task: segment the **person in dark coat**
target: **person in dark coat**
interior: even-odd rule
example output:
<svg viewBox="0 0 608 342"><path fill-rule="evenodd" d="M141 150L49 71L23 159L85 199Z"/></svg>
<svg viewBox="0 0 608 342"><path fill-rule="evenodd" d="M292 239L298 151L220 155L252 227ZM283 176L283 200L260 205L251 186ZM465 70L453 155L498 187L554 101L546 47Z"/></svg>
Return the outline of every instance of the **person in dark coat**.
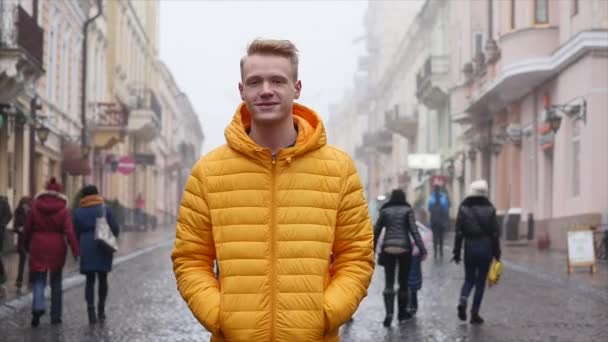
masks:
<svg viewBox="0 0 608 342"><path fill-rule="evenodd" d="M6 196L0 196L0 297L3 297L5 294L4 282L5 283L7 279L6 273L1 257L1 253L3 249L4 242L4 238L6 227L12 218L12 212L8 200Z"/></svg>
<svg viewBox="0 0 608 342"><path fill-rule="evenodd" d="M449 201L445 192L442 192L439 186L435 186L428 201L428 208L430 219L430 224L433 234L433 243L434 257L439 257L443 258L443 247L444 233L448 230L450 221L449 214Z"/></svg>
<svg viewBox="0 0 608 342"><path fill-rule="evenodd" d="M79 256L78 243L73 230L72 221L67 205L67 197L61 193L63 187L52 177L46 185L46 190L39 193L35 196L31 213L27 218L24 229L25 246L29 246L30 256L30 280L33 292L32 315L32 326L38 326L40 318L45 312L44 292L48 273L50 273L51 293L51 324L61 324L62 308L62 273L67 253L66 238L75 259Z"/></svg>
<svg viewBox="0 0 608 342"><path fill-rule="evenodd" d="M15 285L19 291L21 290L23 283L23 278L25 267L25 262L27 258L27 249L25 244L24 231L24 227L28 216L31 211L32 199L28 196L23 196L19 202L14 214L14 219L13 230L16 235L17 233L17 249L19 257L17 278Z"/></svg>
<svg viewBox="0 0 608 342"><path fill-rule="evenodd" d="M465 280L460 293L460 298L458 308L458 316L461 320L466 321L467 300L473 288L475 288L475 293L471 310L471 324L480 324L485 321L480 317L479 312L484 292L487 275L493 258L500 260L501 253L499 241L499 229L496 214L496 210L488 198L488 186L486 180L479 180L471 183L470 193L463 201L459 208L456 223L456 231L453 254L453 259L456 263L460 263L462 245L464 239L464 260Z"/></svg>
<svg viewBox="0 0 608 342"><path fill-rule="evenodd" d="M396 271L398 267L398 281L399 285L398 296L398 320L402 321L413 317L407 310L408 302L408 278L412 252L411 235L419 248L423 259L427 253L416 224L413 209L406 199L405 193L399 189L394 189L391 194L389 201L381 207L378 219L374 227L374 249L377 244L382 230L386 229L378 262L385 268L385 288L383 292L386 314L383 324L387 327L390 326L393 318L395 293L394 287Z"/></svg>
<svg viewBox="0 0 608 342"><path fill-rule="evenodd" d="M80 205L74 212L74 221L82 255L80 261L80 272L86 276L85 298L86 298L89 323L94 325L98 320L102 322L106 320L105 309L105 303L108 291L107 275L112 269L113 253L95 240L95 228L97 218L102 216L104 209L106 219L114 235L118 238L119 232L119 227L109 207L105 205L104 200L99 194L97 187L93 185L87 185L81 190L82 194ZM94 292L96 277L99 281L97 315L95 311L95 297Z"/></svg>

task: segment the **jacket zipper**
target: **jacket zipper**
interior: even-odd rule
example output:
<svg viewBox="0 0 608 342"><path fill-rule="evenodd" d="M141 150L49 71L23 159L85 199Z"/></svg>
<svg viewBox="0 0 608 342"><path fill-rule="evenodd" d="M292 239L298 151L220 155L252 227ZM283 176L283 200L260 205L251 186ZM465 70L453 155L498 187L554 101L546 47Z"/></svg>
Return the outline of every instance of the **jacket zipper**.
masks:
<svg viewBox="0 0 608 342"><path fill-rule="evenodd" d="M270 340L272 342L275 340L276 314L276 290L275 285L279 283L276 280L276 265L275 261L276 253L275 242L276 220L276 193L275 189L276 167L276 157L272 156L271 181L271 192L270 225L270 252L271 256L270 263L270 270L271 274L270 279L270 287L271 291L270 302L271 315Z"/></svg>

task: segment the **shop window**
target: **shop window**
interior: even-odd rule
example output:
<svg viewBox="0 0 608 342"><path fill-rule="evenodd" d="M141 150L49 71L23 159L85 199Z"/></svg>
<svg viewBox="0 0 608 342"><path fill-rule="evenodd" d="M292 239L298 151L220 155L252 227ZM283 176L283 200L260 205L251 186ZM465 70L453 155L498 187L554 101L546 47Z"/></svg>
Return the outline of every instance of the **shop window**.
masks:
<svg viewBox="0 0 608 342"><path fill-rule="evenodd" d="M571 16L574 16L578 14L579 12L579 0L571 0Z"/></svg>
<svg viewBox="0 0 608 342"><path fill-rule="evenodd" d="M516 27L516 0L510 0L509 9L509 15L510 13L509 20L509 28L510 30L514 30Z"/></svg>

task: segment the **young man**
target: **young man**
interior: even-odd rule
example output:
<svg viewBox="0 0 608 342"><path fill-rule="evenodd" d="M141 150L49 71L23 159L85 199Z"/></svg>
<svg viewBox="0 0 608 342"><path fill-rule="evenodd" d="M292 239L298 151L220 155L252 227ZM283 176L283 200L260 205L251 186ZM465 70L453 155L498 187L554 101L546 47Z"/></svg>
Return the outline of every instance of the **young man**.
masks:
<svg viewBox="0 0 608 342"><path fill-rule="evenodd" d="M322 122L313 110L292 102L299 97L302 85L297 76L298 62L297 50L291 42L283 40L255 40L248 47L247 54L241 61L241 82L239 88L242 101L225 132L227 144L207 154L195 165L186 185L179 213L175 244L172 256L178 289L196 318L213 334L212 341L339 341L338 328L349 320L366 294L373 271L373 232L360 181L352 161L345 153L326 144L326 137ZM219 261L219 280L214 277L214 259ZM334 260L330 273L330 261L332 253Z"/></svg>

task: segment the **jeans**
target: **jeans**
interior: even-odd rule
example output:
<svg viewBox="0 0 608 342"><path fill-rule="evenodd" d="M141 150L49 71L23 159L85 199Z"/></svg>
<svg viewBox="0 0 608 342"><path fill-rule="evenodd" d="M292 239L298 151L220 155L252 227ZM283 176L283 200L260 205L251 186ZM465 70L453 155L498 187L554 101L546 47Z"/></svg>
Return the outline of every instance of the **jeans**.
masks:
<svg viewBox="0 0 608 342"><path fill-rule="evenodd" d="M393 289L395 281L395 274L398 266L398 281L400 289L405 291L408 286L408 280L409 272L411 261L411 252L403 253L404 254L394 255L386 254L385 257L384 270L385 268L385 289Z"/></svg>
<svg viewBox="0 0 608 342"><path fill-rule="evenodd" d="M465 240L464 269L465 267L465 280L461 290L460 304L465 306L473 287L475 288L475 292L471 312L478 313L482 302L487 276L492 260L492 250L490 241L485 239L481 240L475 240L469 241Z"/></svg>
<svg viewBox="0 0 608 342"><path fill-rule="evenodd" d="M104 307L108 292L107 272L85 272L86 279L85 294L85 298L88 307L95 307L94 294L95 280L97 275L99 280L98 295L98 303L99 307Z"/></svg>
<svg viewBox="0 0 608 342"><path fill-rule="evenodd" d="M62 313L62 268L54 271L50 271L51 299L51 319L61 319ZM33 296L32 311L35 312L45 312L45 307L44 292L46 287L47 277L47 271L42 272L31 272L31 280Z"/></svg>

